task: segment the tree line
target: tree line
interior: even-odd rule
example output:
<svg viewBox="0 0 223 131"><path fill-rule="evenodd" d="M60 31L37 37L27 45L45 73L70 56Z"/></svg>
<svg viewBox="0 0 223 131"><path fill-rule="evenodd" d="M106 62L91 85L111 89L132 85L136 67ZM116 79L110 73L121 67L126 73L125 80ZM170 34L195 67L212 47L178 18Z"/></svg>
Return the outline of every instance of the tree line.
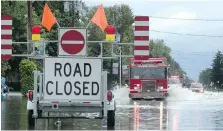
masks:
<svg viewBox="0 0 223 131"><path fill-rule="evenodd" d="M210 68L207 68L201 71L199 75L199 82L200 82L208 89L223 89L223 52L219 51L215 54L215 55L213 59L213 60L212 64Z"/></svg>
<svg viewBox="0 0 223 131"><path fill-rule="evenodd" d="M134 34L133 31L134 15L129 5L125 4L118 4L113 6L105 7L105 11L109 26L110 25L114 25L117 31L120 35L120 43L133 43ZM72 9L68 12L65 12L64 9L63 1L47 1L48 5L51 9L61 27L86 27L94 14L97 7L91 7L87 6L83 1L82 3L82 9L85 13L83 14L77 10L75 14ZM27 21L26 17L27 11L27 1L2 1L1 6L2 4L1 14L7 15L11 15L13 18L13 42L27 42ZM166 57L168 61L169 65L169 75L176 75L187 74L173 58L170 54L171 50L165 43L163 39L157 39L155 40L150 40L151 53L153 57ZM17 79L20 81L22 77L18 74L19 70L19 64L22 60L27 58L18 57L14 57L11 61L1 61L2 66L1 70L3 76L7 77L8 81L14 79L16 73L19 75ZM45 1L33 1L32 6L32 25L41 25L42 14ZM103 41L106 34L99 29L96 25L91 24L88 29L88 41ZM58 40L58 28L56 24L55 24L49 33L45 28L41 28L41 38L44 38L46 40ZM57 56L58 45L54 43L48 43L46 46L46 51L49 56ZM100 46L97 44L90 44L87 51L90 56L95 56L99 55L100 51ZM26 53L27 49L26 45L13 45L13 54L19 54ZM111 72L112 66L114 62L118 63L118 59L112 60L103 60L103 68ZM104 55L109 55L111 48L111 43L105 43L103 49ZM122 48L122 52L128 54L130 51L128 45L124 45ZM129 58L123 58L123 64L129 64ZM111 81L117 80L119 76L113 78ZM37 61L36 63L38 68L41 68L41 63L39 66ZM190 80L187 76L186 80ZM114 48L114 51L118 50Z"/></svg>

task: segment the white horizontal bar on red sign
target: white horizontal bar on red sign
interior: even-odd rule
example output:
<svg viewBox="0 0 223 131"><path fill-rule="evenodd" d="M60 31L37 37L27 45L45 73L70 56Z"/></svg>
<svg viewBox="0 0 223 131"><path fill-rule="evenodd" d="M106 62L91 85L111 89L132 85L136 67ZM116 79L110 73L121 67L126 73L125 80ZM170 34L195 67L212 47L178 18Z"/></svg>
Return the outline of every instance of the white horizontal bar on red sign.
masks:
<svg viewBox="0 0 223 131"><path fill-rule="evenodd" d="M63 40L62 39L61 44L84 44L84 41L71 41Z"/></svg>
<svg viewBox="0 0 223 131"><path fill-rule="evenodd" d="M11 59L12 55L12 17L10 16L5 15L1 15L1 59L3 60L7 60Z"/></svg>
<svg viewBox="0 0 223 131"><path fill-rule="evenodd" d="M149 16L136 16L135 18L134 41L134 59L137 60L148 60L150 52L149 54Z"/></svg>

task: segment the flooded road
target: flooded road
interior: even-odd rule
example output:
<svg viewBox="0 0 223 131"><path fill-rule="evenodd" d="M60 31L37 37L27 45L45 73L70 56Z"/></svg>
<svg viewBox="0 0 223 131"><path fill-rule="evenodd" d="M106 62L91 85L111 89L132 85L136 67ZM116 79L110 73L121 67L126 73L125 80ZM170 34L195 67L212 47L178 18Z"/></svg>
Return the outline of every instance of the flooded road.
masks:
<svg viewBox="0 0 223 131"><path fill-rule="evenodd" d="M116 121L116 125L114 129L119 130L223 130L223 93L206 92L203 94L193 93L185 89L170 89L170 97L168 97L166 101L131 101L128 97L128 88L122 88L114 91L115 97L117 102ZM1 120L2 130L25 130L29 129L27 123L26 100L19 96L10 96L9 99L2 102L1 115ZM102 121L98 120L75 120L63 119L61 129L64 130L101 130L99 129L107 130L106 120ZM53 123L57 120L50 119L48 125L45 124L46 120L38 120L37 123L36 129L41 130L47 129L51 130L55 130L58 128Z"/></svg>

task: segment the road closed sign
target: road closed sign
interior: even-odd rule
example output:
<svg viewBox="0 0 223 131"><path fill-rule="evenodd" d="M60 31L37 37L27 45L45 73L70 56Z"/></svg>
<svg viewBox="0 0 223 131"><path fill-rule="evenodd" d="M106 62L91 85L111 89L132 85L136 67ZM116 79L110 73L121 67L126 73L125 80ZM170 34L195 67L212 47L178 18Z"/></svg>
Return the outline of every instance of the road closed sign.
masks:
<svg viewBox="0 0 223 131"><path fill-rule="evenodd" d="M45 61L45 80L44 95L44 99L53 100L100 100L101 92L101 78L102 68L101 63L102 65L101 59L89 59L65 58L59 57L61 58L46 58Z"/></svg>

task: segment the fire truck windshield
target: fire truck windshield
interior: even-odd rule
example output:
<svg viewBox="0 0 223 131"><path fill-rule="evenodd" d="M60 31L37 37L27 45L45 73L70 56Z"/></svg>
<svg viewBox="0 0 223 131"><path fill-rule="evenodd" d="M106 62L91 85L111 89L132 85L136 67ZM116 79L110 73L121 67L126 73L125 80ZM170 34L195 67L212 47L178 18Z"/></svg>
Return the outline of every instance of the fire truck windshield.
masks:
<svg viewBox="0 0 223 131"><path fill-rule="evenodd" d="M150 78L159 78L163 79L167 78L167 69L163 67L158 67L160 68L156 67L151 68L145 67L135 67L131 68L130 78L131 77L133 79Z"/></svg>

